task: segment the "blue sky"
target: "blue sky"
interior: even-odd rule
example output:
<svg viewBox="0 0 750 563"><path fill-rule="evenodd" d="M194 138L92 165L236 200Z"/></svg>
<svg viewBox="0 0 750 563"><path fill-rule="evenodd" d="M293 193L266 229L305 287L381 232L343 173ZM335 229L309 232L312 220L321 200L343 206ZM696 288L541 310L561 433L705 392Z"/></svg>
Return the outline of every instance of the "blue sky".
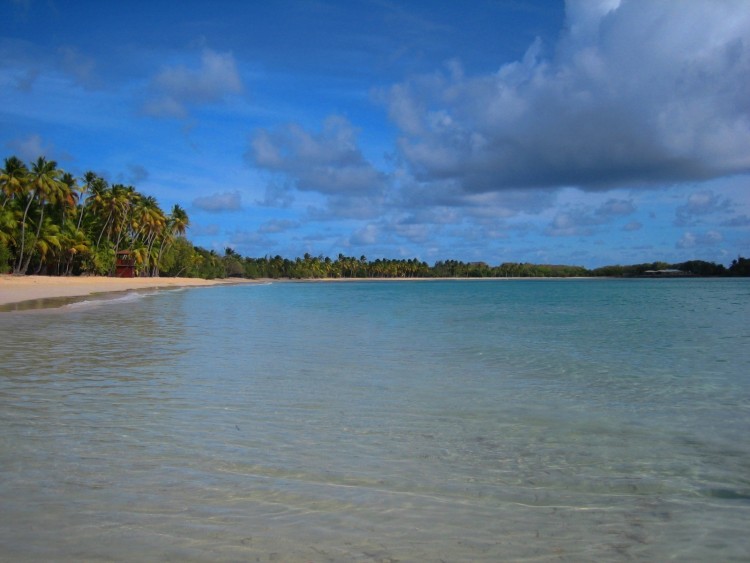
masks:
<svg viewBox="0 0 750 563"><path fill-rule="evenodd" d="M28 162L43 154L78 176L89 169L157 198L165 210L179 202L191 216L190 240L221 253L227 245L246 256L352 255L379 258L459 259L463 261L561 263L587 266L701 259L728 264L739 255L750 256L750 4L745 0L578 0L570 2L510 0L436 1L334 0L248 2L0 0L0 145L3 157L15 154Z"/></svg>

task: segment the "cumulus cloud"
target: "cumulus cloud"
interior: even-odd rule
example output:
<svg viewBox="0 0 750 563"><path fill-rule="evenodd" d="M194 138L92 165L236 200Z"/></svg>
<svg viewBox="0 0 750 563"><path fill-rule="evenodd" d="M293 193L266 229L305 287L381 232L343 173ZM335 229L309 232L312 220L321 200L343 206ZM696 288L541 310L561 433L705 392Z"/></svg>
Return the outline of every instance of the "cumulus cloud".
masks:
<svg viewBox="0 0 750 563"><path fill-rule="evenodd" d="M546 231L548 235L557 237L564 236L585 236L593 234L597 227L608 224L617 219L634 213L636 209L631 200L625 200L611 198L595 208L588 206L581 205L562 210L555 215ZM626 230L636 230L640 227L640 223L632 222L625 227Z"/></svg>
<svg viewBox="0 0 750 563"><path fill-rule="evenodd" d="M143 109L147 114L159 117L169 117L182 118L187 117L189 106L219 102L227 96L242 92L243 87L233 55L229 53L218 53L205 48L202 53L200 62L197 68L190 68L182 65L163 68L153 79L151 85L151 96L144 105Z"/></svg>
<svg viewBox="0 0 750 563"><path fill-rule="evenodd" d="M711 190L700 190L689 195L685 204L676 208L676 217L675 224L679 226L683 226L695 224L701 217L717 213L725 213L731 210L731 204L729 200L718 195Z"/></svg>
<svg viewBox="0 0 750 563"><path fill-rule="evenodd" d="M277 219L273 220L270 220L266 222L259 227L258 232L262 234L268 234L279 233L294 229L301 225L298 221L283 219Z"/></svg>
<svg viewBox="0 0 750 563"><path fill-rule="evenodd" d="M357 246L363 245L361 246L371 245L377 243L379 238L379 230L377 226L373 224L368 224L351 235L350 244Z"/></svg>
<svg viewBox="0 0 750 563"><path fill-rule="evenodd" d="M366 197L331 196L326 199L325 203L325 207L309 206L307 209L307 218L313 220L321 221L336 220L342 218L357 219L362 220L373 219L381 215L384 211L384 205L383 198L378 196Z"/></svg>
<svg viewBox="0 0 750 563"><path fill-rule="evenodd" d="M203 197L199 197L193 200L193 206L204 211L211 213L218 213L236 211L241 210L242 206L241 201L241 196L240 191L226 192L218 193Z"/></svg>
<svg viewBox="0 0 750 563"><path fill-rule="evenodd" d="M633 200L609 199L598 208L595 213L599 216L604 217L610 217L625 216L633 213L636 209L632 201Z"/></svg>
<svg viewBox="0 0 750 563"><path fill-rule="evenodd" d="M262 206L268 207L289 208L294 201L294 196L292 193L292 188L286 183L281 183L271 182L266 187L263 199L256 200L255 204Z"/></svg>
<svg viewBox="0 0 750 563"><path fill-rule="evenodd" d="M750 227L750 217L747 215L740 215L727 220L721 223L722 226L733 227Z"/></svg>
<svg viewBox="0 0 750 563"><path fill-rule="evenodd" d="M577 186L590 191L624 185L647 185L661 182L697 180L750 171L750 47L750 7L738 0L697 0L689 2L622 0L569 0L566 31L549 56L540 41L533 43L522 60L506 64L490 75L466 76L454 61L445 71L410 79L381 93L391 119L400 128L399 152L418 181L434 183L453 181L465 192L501 191L512 188Z"/></svg>
<svg viewBox="0 0 750 563"><path fill-rule="evenodd" d="M331 196L360 196L378 194L384 189L385 177L363 155L356 142L357 130L344 117L332 116L326 119L320 132L312 133L293 123L272 131L261 129L252 136L246 157L256 166L284 175L291 180L297 189L316 192Z"/></svg>
<svg viewBox="0 0 750 563"><path fill-rule="evenodd" d="M698 233L686 232L675 245L679 249L689 249L698 247L715 246L723 241L723 236L717 231L711 230L703 233Z"/></svg>

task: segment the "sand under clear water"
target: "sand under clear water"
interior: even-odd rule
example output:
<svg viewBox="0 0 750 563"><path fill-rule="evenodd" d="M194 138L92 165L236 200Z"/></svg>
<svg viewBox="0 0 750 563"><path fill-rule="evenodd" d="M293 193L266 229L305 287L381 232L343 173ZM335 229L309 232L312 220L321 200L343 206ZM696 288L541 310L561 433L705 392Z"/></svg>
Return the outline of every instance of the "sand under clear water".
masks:
<svg viewBox="0 0 750 563"><path fill-rule="evenodd" d="M748 560L750 520L750 340L749 280L590 280L252 285L120 295L111 300L87 300L57 309L0 314L0 560L361 561L503 561Z"/></svg>

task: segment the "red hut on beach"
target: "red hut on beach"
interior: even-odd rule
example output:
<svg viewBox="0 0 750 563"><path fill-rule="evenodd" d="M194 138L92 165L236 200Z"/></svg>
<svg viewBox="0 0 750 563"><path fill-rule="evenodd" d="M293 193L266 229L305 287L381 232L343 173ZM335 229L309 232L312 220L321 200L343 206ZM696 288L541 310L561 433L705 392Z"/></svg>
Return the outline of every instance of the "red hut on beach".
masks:
<svg viewBox="0 0 750 563"><path fill-rule="evenodd" d="M126 250L116 252L116 258L115 277L122 278L131 278L135 277L135 271L134 260L130 251Z"/></svg>

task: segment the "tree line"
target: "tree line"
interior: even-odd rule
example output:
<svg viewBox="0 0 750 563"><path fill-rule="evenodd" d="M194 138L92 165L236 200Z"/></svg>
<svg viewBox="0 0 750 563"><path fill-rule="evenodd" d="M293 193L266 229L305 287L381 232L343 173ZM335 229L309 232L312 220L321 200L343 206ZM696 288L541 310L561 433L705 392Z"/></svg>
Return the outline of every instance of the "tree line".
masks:
<svg viewBox="0 0 750 563"><path fill-rule="evenodd" d="M159 276L164 264L173 261L174 245L185 233L189 225L188 215L182 207L175 205L169 214L162 210L155 198L141 193L131 186L120 184L111 184L90 170L79 179L59 168L55 161L41 157L27 165L14 155L5 159L0 175L0 272L19 274L79 275L84 274L110 275L114 272L116 252L123 250L130 251L139 276Z"/></svg>
<svg viewBox="0 0 750 563"><path fill-rule="evenodd" d="M212 279L229 277L310 279L321 278L429 278L567 277L596 276L628 277L652 275L750 276L750 260L739 256L728 269L720 264L696 260L675 264L656 262L625 266L607 266L591 270L578 266L505 262L495 267L482 262L438 261L431 266L417 259L369 259L340 254L335 258L306 255L292 259L277 256L244 257L231 248L225 248L223 255L193 245L185 236L190 223L186 211L176 204L168 214L163 211L154 197L142 194L131 186L108 182L91 170L78 179L58 167L55 161L40 157L28 165L14 156L5 159L0 175L0 273L63 275L113 275L118 251L129 250L139 276L180 276Z"/></svg>
<svg viewBox="0 0 750 563"><path fill-rule="evenodd" d="M223 256L200 249L195 249L205 255L202 265L214 264L213 275L218 277L310 279L343 278L475 278L574 277L637 277L670 276L750 276L750 259L737 258L728 269L720 264L697 260L674 264L656 262L625 266L609 266L593 269L576 266L506 262L494 267L483 262L439 261L431 266L417 259L381 259L369 260L364 256L357 257L340 254L334 259L322 256L312 256L308 253L301 257L290 259L279 256L244 257L231 248L226 248Z"/></svg>

